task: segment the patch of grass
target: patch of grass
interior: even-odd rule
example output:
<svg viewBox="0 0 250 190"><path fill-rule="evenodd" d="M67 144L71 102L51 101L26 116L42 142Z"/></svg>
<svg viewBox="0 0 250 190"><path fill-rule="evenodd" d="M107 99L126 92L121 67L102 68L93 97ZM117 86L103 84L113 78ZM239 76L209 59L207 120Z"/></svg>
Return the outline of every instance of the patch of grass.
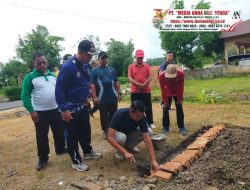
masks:
<svg viewBox="0 0 250 190"><path fill-rule="evenodd" d="M250 76L240 76L238 77L233 77L221 78L211 79L187 80L185 81L184 98L185 102L190 102L213 103L244 103L249 102L250 98ZM154 87L152 90L152 100L161 99L161 93L159 88Z"/></svg>

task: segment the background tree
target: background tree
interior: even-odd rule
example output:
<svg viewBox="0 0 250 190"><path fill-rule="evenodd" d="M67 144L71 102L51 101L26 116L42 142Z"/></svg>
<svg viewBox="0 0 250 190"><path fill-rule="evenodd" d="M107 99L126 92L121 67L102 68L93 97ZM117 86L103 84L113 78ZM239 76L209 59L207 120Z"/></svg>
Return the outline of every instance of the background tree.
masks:
<svg viewBox="0 0 250 190"><path fill-rule="evenodd" d="M161 58L150 58L146 60L146 64L147 63L152 66L158 66L162 63L164 62L165 58L163 57Z"/></svg>
<svg viewBox="0 0 250 190"><path fill-rule="evenodd" d="M63 37L56 36L52 36L50 35L48 30L45 26L37 25L35 31L34 29L30 32L32 33L27 33L23 38L19 36L18 44L16 48L17 58L18 58L26 64L31 69L33 68L32 63L32 54L36 52L40 52L44 54L45 55L47 59L49 64L48 69L52 70L57 66L59 66L61 58L59 53L64 49L59 45L60 40L61 41L65 41Z"/></svg>
<svg viewBox="0 0 250 190"><path fill-rule="evenodd" d="M131 39L127 44L123 43L125 42L117 41L111 38L109 42L106 42L107 50L107 52L109 56L109 65L111 65L116 71L118 76L127 76L127 72L129 64L130 64L133 62L133 58L132 54L134 50L134 45Z"/></svg>
<svg viewBox="0 0 250 190"><path fill-rule="evenodd" d="M0 78L1 82L7 83L5 82L8 81L8 85L17 85L18 83L18 78L21 74L22 75L27 72L27 66L14 58L12 59L11 59L4 65L3 66L1 71L0 72Z"/></svg>
<svg viewBox="0 0 250 190"><path fill-rule="evenodd" d="M212 61L207 58L214 53L217 55L215 59L218 57L220 57L223 51L223 45L219 39L220 33L218 32L160 32L161 46L166 51L170 50L174 51L174 55L177 62L183 64L192 69L195 68L201 68L208 60ZM201 0L197 5L193 5L192 8L197 9L207 9L211 8L210 3L203 0ZM174 0L173 5L174 9L184 9L184 0Z"/></svg>

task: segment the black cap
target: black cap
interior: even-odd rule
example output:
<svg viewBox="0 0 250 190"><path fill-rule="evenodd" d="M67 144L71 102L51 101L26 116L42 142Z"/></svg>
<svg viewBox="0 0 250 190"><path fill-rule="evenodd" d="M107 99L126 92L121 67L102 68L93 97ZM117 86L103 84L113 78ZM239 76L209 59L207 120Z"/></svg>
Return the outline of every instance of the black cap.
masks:
<svg viewBox="0 0 250 190"><path fill-rule="evenodd" d="M63 57L63 61L66 61L72 57L72 55L70 54L65 54Z"/></svg>
<svg viewBox="0 0 250 190"><path fill-rule="evenodd" d="M98 53L98 59L101 58L107 58L108 56L106 52L102 51Z"/></svg>
<svg viewBox="0 0 250 190"><path fill-rule="evenodd" d="M78 50L81 51L85 52L91 55L95 55L97 54L96 51L94 44L94 43L88 40L84 40L80 42L78 46Z"/></svg>

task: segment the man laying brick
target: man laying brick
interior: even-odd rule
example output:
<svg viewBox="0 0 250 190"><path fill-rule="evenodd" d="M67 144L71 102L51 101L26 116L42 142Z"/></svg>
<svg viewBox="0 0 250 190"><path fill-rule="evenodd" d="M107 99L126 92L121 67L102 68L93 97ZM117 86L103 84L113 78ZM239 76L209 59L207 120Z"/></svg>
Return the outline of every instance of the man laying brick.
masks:
<svg viewBox="0 0 250 190"><path fill-rule="evenodd" d="M108 142L115 148L118 150L115 156L117 159L122 160L126 159L130 162L135 162L134 156L131 152L138 152L140 151L136 146L143 140L146 146L150 156L151 164L153 170L157 171L160 168L156 160L154 151L150 135L152 133L150 128L148 128L147 119L146 121L145 112L146 108L142 101L136 100L131 104L130 108L124 108L117 110L112 119L109 128L107 138Z"/></svg>

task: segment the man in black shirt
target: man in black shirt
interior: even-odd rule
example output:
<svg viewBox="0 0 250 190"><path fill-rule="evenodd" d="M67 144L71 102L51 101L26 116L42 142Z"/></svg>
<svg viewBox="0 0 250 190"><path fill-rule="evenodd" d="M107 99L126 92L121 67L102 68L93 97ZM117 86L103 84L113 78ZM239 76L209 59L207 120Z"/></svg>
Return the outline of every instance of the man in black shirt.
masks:
<svg viewBox="0 0 250 190"><path fill-rule="evenodd" d="M160 168L156 160L152 142L150 137L151 129L148 128L147 121L145 117L145 112L146 108L142 101L138 100L133 102L129 108L123 108L116 111L111 121L107 137L108 142L115 148L119 151L118 152L115 157L121 160L125 159L131 162L135 162L134 155L129 152L139 152L139 149L135 146L143 140L146 146L150 156L151 164L153 170L157 171Z"/></svg>

